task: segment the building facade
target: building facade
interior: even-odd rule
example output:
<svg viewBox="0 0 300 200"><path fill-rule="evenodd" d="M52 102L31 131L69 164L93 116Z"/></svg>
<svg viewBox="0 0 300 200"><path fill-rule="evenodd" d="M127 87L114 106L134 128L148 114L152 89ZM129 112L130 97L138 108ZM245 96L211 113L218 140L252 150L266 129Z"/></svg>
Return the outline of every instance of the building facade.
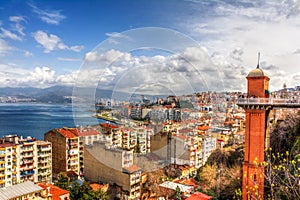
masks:
<svg viewBox="0 0 300 200"><path fill-rule="evenodd" d="M5 187L24 182L29 181L36 182L52 182L52 158L51 143L49 142L40 141L30 137L24 138L20 137L20 138L16 135L7 135L2 138L0 146L0 187Z"/></svg>
<svg viewBox="0 0 300 200"><path fill-rule="evenodd" d="M65 128L54 129L46 133L44 136L45 141L48 141L52 143L52 147L53 157L52 156L53 164L53 175L57 176L61 172L72 172L76 173L78 177L83 176L83 150L84 146L82 141L79 136L79 132L77 128L67 128L63 127Z"/></svg>

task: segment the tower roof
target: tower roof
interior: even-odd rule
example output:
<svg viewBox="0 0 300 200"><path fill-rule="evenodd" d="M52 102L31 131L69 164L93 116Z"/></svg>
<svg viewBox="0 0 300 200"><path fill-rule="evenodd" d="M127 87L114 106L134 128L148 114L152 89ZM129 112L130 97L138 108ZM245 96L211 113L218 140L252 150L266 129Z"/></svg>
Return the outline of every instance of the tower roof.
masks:
<svg viewBox="0 0 300 200"><path fill-rule="evenodd" d="M264 71L258 67L257 68L249 72L248 76L246 77L260 77L264 76L268 77Z"/></svg>
<svg viewBox="0 0 300 200"><path fill-rule="evenodd" d="M256 69L255 69L251 71L250 72L247 77L268 77L259 66L260 62L260 51L258 54L258 61Z"/></svg>

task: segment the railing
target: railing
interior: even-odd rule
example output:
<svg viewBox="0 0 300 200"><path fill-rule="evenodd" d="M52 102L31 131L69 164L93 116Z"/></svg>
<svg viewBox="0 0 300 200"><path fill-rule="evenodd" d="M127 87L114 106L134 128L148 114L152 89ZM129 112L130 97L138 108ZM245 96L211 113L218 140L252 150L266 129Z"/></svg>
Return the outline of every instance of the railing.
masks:
<svg viewBox="0 0 300 200"><path fill-rule="evenodd" d="M276 105L300 105L300 99L289 99L271 98L239 98L236 102L236 104L245 105L249 104L253 105L255 104L259 105L259 104Z"/></svg>

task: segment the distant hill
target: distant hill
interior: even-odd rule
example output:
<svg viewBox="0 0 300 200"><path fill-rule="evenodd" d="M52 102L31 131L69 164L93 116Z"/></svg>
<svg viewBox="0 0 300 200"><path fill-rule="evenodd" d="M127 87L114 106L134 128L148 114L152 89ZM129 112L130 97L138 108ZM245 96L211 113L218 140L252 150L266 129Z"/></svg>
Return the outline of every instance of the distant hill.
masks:
<svg viewBox="0 0 300 200"><path fill-rule="evenodd" d="M70 97L73 93L73 86L53 86L51 87L45 88L23 87L4 87L0 88L0 97L6 97L27 98L36 99L37 102L48 103L70 103L72 99L64 97ZM95 99L104 98L108 99L113 98L121 100L129 100L129 98L136 99L140 99L140 94L130 94L123 92L119 92L111 90L97 89L95 95ZM81 92L79 93L83 96L87 95L88 97L93 89L89 88L77 88L77 92ZM168 95L153 95L149 96L152 100L156 97L165 97Z"/></svg>

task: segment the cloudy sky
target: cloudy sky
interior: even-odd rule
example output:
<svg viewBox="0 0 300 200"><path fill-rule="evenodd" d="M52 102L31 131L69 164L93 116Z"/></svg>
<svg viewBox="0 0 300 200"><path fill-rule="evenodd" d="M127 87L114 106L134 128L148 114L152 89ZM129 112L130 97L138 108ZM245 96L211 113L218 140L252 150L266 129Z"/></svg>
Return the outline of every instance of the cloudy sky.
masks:
<svg viewBox="0 0 300 200"><path fill-rule="evenodd" d="M300 1L296 0L239 0L235 1L231 0L222 1L214 0L134 1L130 0L94 1L38 1L8 0L0 2L0 87L23 87L27 86L43 88L56 85L83 86L89 86L128 92L155 93L165 92L182 93L205 90L234 91L245 91L246 83L245 77L257 64L257 53L261 53L260 66L271 78L271 90L280 89L285 82L289 88L300 84L300 69L298 65L300 61Z"/></svg>

